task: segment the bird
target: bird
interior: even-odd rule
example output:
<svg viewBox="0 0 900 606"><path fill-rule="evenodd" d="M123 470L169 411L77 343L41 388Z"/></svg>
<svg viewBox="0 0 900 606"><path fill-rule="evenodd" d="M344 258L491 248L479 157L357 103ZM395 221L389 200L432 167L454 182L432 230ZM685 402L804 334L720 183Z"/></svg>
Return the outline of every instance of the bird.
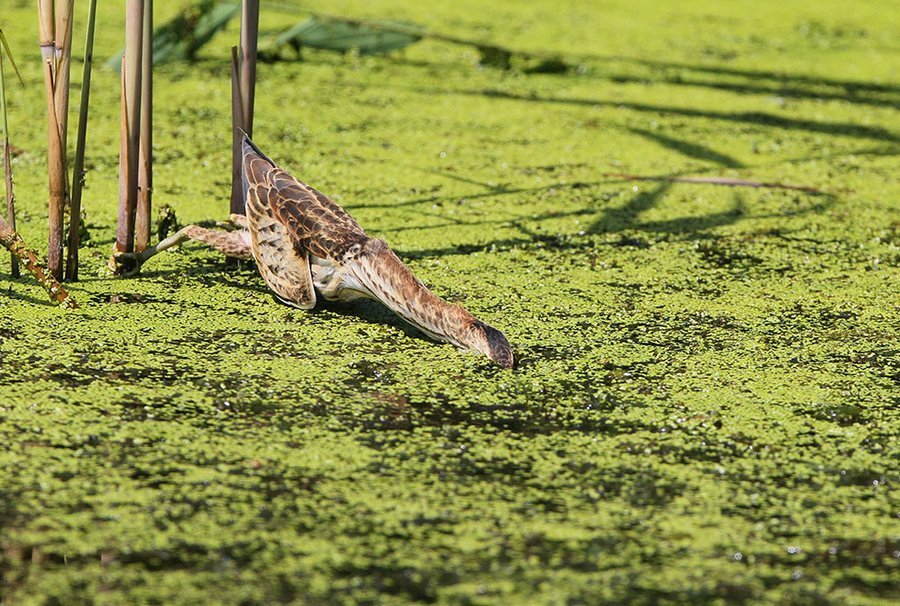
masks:
<svg viewBox="0 0 900 606"><path fill-rule="evenodd" d="M370 237L346 211L325 195L291 175L266 156L245 133L241 141L242 163L242 183L246 215L232 214L229 221L238 229L226 231L190 225L140 253L117 253L114 258L121 264L131 263L134 269L157 253L188 240L199 240L232 257L254 260L262 278L278 299L288 305L307 311L316 305L318 295L329 301L351 302L360 299L371 299L381 303L405 321L432 339L483 354L503 368L514 367L514 357L509 341L501 331L478 319L461 306L449 303L432 293L395 254L384 240Z"/></svg>

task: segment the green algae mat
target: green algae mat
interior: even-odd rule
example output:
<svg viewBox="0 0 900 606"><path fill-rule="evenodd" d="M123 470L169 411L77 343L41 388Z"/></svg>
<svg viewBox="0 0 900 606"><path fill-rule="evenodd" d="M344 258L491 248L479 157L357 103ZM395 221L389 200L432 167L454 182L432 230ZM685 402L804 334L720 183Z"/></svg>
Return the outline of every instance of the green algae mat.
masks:
<svg viewBox="0 0 900 606"><path fill-rule="evenodd" d="M151 260L136 279L113 278L104 270L115 232L119 109L117 74L101 68L94 75L85 196L88 232L80 281L69 287L81 310L55 309L31 280L9 280L4 254L0 270L0 604L405 604L777 603L890 604L900 595L900 185L897 175L900 150L900 12L888 2L619 2L303 2L303 7L333 14L414 22L438 32L561 57L571 68L563 74L479 68L475 49L430 39L384 57L305 50L302 59L260 65L254 139L280 164L343 204L373 236L383 237L435 292L506 332L519 360L514 371L423 338L376 304L326 304L306 313L275 302L252 266L229 267L212 252L191 244ZM184 224L226 218L230 187L230 94L228 48L238 40L236 22L190 62L161 65L156 72L156 205L169 204ZM0 18L26 83L7 86L21 232L36 247L46 243L46 134L34 4L5 0ZM105 58L121 47L122 3L101 2L96 57ZM263 32L303 18L263 8ZM157 23L172 17L181 3L157 2ZM696 182L701 179L754 181L766 188Z"/></svg>

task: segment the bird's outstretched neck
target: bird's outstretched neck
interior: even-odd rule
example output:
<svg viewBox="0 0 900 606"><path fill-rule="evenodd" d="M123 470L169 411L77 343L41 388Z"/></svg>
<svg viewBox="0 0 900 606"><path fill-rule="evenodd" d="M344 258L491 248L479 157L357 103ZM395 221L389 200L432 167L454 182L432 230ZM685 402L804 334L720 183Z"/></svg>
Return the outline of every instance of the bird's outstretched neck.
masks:
<svg viewBox="0 0 900 606"><path fill-rule="evenodd" d="M402 318L432 338L483 353L503 367L512 368L513 357L509 343L502 333L476 318L463 307L449 303L432 293L390 249L384 241L379 239L368 239L356 260L348 266L358 281L376 298Z"/></svg>

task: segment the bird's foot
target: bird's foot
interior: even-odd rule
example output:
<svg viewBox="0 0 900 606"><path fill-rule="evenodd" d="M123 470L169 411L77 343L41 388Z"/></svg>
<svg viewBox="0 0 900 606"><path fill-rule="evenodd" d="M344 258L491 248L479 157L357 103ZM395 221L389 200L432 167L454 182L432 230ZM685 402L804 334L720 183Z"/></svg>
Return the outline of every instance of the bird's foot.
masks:
<svg viewBox="0 0 900 606"><path fill-rule="evenodd" d="M128 252L122 252L114 251L108 262L108 267L113 274L121 276L130 276L135 275L140 272L141 266L144 260L144 256L140 253Z"/></svg>

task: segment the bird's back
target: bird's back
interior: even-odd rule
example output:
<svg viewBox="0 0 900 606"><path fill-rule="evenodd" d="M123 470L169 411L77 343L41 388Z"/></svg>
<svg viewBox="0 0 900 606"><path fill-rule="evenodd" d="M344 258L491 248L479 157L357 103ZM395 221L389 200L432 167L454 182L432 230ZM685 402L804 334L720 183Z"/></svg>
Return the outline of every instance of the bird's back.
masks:
<svg viewBox="0 0 900 606"><path fill-rule="evenodd" d="M368 237L356 221L345 211L322 193L300 181L279 167L261 152L249 139L245 138L243 144L243 175L245 192L252 192L247 198L249 219L252 213L265 213L285 227L284 232L294 247L302 249L319 258L340 260L354 245L363 245ZM250 197L255 197L253 208L250 203Z"/></svg>

